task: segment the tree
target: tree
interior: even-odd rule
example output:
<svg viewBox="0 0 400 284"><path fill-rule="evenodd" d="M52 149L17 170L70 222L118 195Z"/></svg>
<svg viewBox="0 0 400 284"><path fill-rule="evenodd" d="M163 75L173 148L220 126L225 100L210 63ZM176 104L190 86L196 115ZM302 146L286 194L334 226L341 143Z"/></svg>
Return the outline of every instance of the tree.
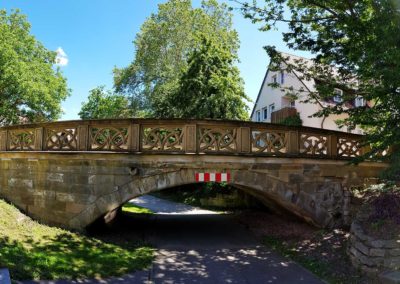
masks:
<svg viewBox="0 0 400 284"><path fill-rule="evenodd" d="M30 25L27 21L25 16L20 14L18 10L10 12L9 16L5 10L0 10L0 125L5 125L17 123L22 120L35 121L45 121L57 119L61 113L61 103L69 94L66 81L58 67L54 68L56 61L56 52L47 50L34 36L30 35Z"/></svg>
<svg viewBox="0 0 400 284"><path fill-rule="evenodd" d="M241 119L243 120L248 118L247 109L243 99L249 100L244 93L243 82L239 75L239 71L237 67L233 66L234 58L231 52L214 39L208 39L206 35L202 35L202 42L201 46L192 51L189 57L187 71L182 74L180 81L180 85L176 93L172 96L170 109L174 109L173 113L175 117L190 118L214 118Z"/></svg>
<svg viewBox="0 0 400 284"><path fill-rule="evenodd" d="M233 62L237 62L237 51L239 47L238 33L232 28L232 15L225 4L220 4L215 0L206 0L202 2L201 8L192 8L190 0L171 0L159 6L158 13L153 15L145 21L135 39L135 59L128 67L114 70L114 81L117 92L127 93L148 116L159 117L172 117L177 109L171 109L173 98L178 91L182 74L186 72L189 64L189 58L195 50L199 50L201 45L200 34L207 34L209 39L217 41L229 51ZM237 111L242 112L242 108Z"/></svg>
<svg viewBox="0 0 400 284"><path fill-rule="evenodd" d="M132 112L127 98L120 94L115 94L110 91L105 91L105 86L100 86L90 90L87 102L83 103L80 111L78 114L81 119L91 119L114 118L127 118L132 116Z"/></svg>
<svg viewBox="0 0 400 284"><path fill-rule="evenodd" d="M400 13L398 1L386 0L366 0L350 1L334 0L330 1L320 0L265 0L265 7L257 6L256 2L250 3L241 3L241 8L245 16L255 22L263 24L262 30L269 30L274 27L276 23L283 22L288 25L289 31L283 34L283 39L290 48L297 50L306 50L316 55L312 65L308 65L301 62L293 62L287 66L290 71L294 69L305 78L316 78L318 94L309 94L309 101L317 101L321 98L332 97L334 88L344 89L343 102L329 108L325 108L315 115L322 116L332 114L347 113L350 117L341 123L351 126L360 125L367 129L366 143L372 146L371 150L363 158L379 157L390 145L394 151L387 156L393 161L393 166L400 165L400 154L398 150L400 145ZM351 108L345 107L348 102L354 100L357 96L361 96L371 103L363 107ZM267 50L277 63L288 60L280 57L273 47L267 47ZM305 90L291 90L299 93ZM399 170L395 177L400 178Z"/></svg>

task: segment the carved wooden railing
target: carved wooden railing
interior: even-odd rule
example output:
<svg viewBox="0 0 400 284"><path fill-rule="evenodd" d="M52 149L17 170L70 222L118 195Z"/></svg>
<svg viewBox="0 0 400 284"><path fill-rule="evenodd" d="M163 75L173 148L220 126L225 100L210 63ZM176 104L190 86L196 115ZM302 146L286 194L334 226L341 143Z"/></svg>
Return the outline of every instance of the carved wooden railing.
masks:
<svg viewBox="0 0 400 284"><path fill-rule="evenodd" d="M0 128L0 151L66 151L75 152L79 151L90 152L126 152L147 154L152 153L162 153L175 154L179 153L266 156L323 158L336 159L347 159L361 155L367 150L361 146L362 136L340 132L304 127L291 127L273 124L258 123L241 121L192 120L122 119L120 120L95 120L58 122L4 127Z"/></svg>

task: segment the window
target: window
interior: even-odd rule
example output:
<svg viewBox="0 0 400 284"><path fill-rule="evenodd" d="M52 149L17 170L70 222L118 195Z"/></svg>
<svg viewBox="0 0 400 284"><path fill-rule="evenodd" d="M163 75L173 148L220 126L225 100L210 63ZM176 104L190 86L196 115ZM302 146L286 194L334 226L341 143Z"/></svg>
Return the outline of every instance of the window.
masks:
<svg viewBox="0 0 400 284"><path fill-rule="evenodd" d="M269 116L271 116L272 112L274 112L275 107L274 104L270 104L272 105L269 105Z"/></svg>
<svg viewBox="0 0 400 284"><path fill-rule="evenodd" d="M259 122L261 121L261 115L260 111L257 111L256 114L256 121Z"/></svg>
<svg viewBox="0 0 400 284"><path fill-rule="evenodd" d="M343 97L343 91L340 89L335 88L334 91L334 96L333 98L334 102L341 103L343 100L342 95Z"/></svg>
<svg viewBox="0 0 400 284"><path fill-rule="evenodd" d="M272 81L273 83L277 83L277 75L273 75L272 77Z"/></svg>
<svg viewBox="0 0 400 284"><path fill-rule="evenodd" d="M280 80L281 84L284 84L284 71L281 71L280 74Z"/></svg>
<svg viewBox="0 0 400 284"><path fill-rule="evenodd" d="M268 118L268 109L267 108L263 108L262 110L263 114L263 120L267 120Z"/></svg>
<svg viewBox="0 0 400 284"><path fill-rule="evenodd" d="M293 107L291 108L295 107L295 101L294 100L290 102L290 107Z"/></svg>
<svg viewBox="0 0 400 284"><path fill-rule="evenodd" d="M356 96L355 103L355 107L361 107L365 106L365 100L362 96L358 96L357 98Z"/></svg>

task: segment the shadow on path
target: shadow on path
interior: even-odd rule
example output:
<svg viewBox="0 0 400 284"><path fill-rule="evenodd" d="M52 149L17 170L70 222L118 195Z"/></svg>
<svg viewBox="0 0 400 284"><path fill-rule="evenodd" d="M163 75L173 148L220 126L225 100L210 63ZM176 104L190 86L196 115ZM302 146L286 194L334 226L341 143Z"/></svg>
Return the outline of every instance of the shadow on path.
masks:
<svg viewBox="0 0 400 284"><path fill-rule="evenodd" d="M233 216L229 215L214 214L176 215L155 214L146 216L140 215L127 215L119 220L108 234L116 234L127 239L136 239L139 235L143 240L152 244L158 249L156 258L151 267L148 271L142 271L116 278L111 278L107 280L95 280L76 282L55 281L42 283L113 283L117 284L128 283L245 283L253 284L270 283L300 283L315 284L324 283L311 273L295 263L280 256L261 245L248 229L237 222ZM169 202L167 206L160 206L159 211L171 210ZM145 207L143 203L135 203ZM180 210L180 205L174 211Z"/></svg>

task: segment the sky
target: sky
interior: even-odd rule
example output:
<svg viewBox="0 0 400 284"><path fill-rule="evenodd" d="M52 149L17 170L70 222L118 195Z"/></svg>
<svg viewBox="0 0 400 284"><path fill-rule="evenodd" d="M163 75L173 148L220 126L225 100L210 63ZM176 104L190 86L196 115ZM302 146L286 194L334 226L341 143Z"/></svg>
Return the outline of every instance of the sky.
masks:
<svg viewBox="0 0 400 284"><path fill-rule="evenodd" d="M64 112L60 120L68 120L79 119L78 113L81 107L82 102L86 101L90 90L98 86L103 85L110 89L113 87L113 78L112 71L114 67L124 67L130 64L134 57L134 46L132 42L139 31L142 24L152 13L156 13L158 4L166 2L165 0L44 0L0 0L0 9L10 10L17 8L28 17L31 26L31 33L48 49L57 51L59 64L68 81L68 86L72 91L71 96L64 101L62 105ZM267 32L262 32L249 20L244 18L238 11L234 11L234 27L238 32L241 44L239 52L239 61L238 66L245 83L245 93L254 101L249 104L250 112L255 101L268 65L269 59L263 47L267 45L275 45L279 51L291 52L283 43L281 33L286 28L282 27L279 31ZM193 7L200 7L200 0L193 0ZM230 5L234 4L228 0L219 0Z"/></svg>

